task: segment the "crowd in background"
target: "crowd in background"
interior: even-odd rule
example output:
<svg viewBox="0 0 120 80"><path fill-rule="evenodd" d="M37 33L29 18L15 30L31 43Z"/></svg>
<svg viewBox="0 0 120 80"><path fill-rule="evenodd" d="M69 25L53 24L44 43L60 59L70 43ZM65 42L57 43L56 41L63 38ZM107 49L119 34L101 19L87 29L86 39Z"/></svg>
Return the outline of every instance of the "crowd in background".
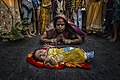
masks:
<svg viewBox="0 0 120 80"><path fill-rule="evenodd" d="M117 40L119 29L120 23L119 25L120 19L120 0L1 0L0 3L1 4L0 7L1 12L0 13L1 17L0 18L1 19L0 24L0 37L5 38L6 34L10 34L15 35L13 32L15 31L12 27L13 26L21 27L16 24L19 21L23 23L21 25L23 26L27 26L26 32L23 34L21 35L27 35L27 37L31 37L35 36L39 34L42 35L46 30L46 28L49 24L57 15L62 14L63 14L68 18L78 27L83 30L87 32L87 34L95 34L99 32L103 32L109 41L114 42ZM19 29L18 34L22 32L24 31L25 30L24 29L16 28ZM27 19L27 21L25 20L24 22L24 19ZM11 31L13 31L12 34ZM20 25L20 23L18 24ZM18 35L17 36L18 38Z"/></svg>

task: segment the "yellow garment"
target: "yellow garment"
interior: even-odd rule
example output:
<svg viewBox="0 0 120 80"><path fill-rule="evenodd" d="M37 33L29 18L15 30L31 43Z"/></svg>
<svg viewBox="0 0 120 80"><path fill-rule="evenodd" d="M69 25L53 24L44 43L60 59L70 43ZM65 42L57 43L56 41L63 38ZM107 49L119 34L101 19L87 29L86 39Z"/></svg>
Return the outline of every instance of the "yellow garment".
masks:
<svg viewBox="0 0 120 80"><path fill-rule="evenodd" d="M86 56L83 51L79 48L75 48L74 50L66 52L62 51L65 49L63 48L50 48L48 51L48 56L47 57L55 59L57 62L66 62L66 65L71 66L76 66L80 64L80 63L84 63L87 57ZM67 48L70 49L70 47Z"/></svg>
<svg viewBox="0 0 120 80"><path fill-rule="evenodd" d="M41 34L43 34L45 32L46 28L50 22L50 19L51 9L49 4L51 3L51 0L43 0L43 6L41 10L42 23L40 24L42 24L41 27ZM45 5L45 6L44 7L44 5ZM48 5L48 6L47 7L47 5Z"/></svg>
<svg viewBox="0 0 120 80"><path fill-rule="evenodd" d="M78 10L82 4L81 1L82 0L76 0L76 4L75 2L76 6L76 10Z"/></svg>
<svg viewBox="0 0 120 80"><path fill-rule="evenodd" d="M72 9L75 9L75 0L72 0Z"/></svg>
<svg viewBox="0 0 120 80"><path fill-rule="evenodd" d="M98 1L100 2L92 2L90 5L89 10L88 8L88 13L87 18L86 27L89 32L89 30L96 31L100 31L102 27L102 1Z"/></svg>
<svg viewBox="0 0 120 80"><path fill-rule="evenodd" d="M82 5L81 1L83 0L72 0L72 9L77 11L79 9L80 5Z"/></svg>

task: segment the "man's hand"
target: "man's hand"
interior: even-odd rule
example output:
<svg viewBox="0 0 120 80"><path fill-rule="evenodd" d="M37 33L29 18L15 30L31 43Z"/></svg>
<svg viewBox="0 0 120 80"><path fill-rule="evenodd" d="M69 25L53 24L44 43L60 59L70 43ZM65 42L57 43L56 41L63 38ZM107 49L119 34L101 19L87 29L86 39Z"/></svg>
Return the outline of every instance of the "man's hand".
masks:
<svg viewBox="0 0 120 80"><path fill-rule="evenodd" d="M57 39L57 41L58 43L61 39L62 41L62 35L64 34L59 34L56 39Z"/></svg>
<svg viewBox="0 0 120 80"><path fill-rule="evenodd" d="M44 64L52 67L59 65L58 64L54 59L50 58L46 58L46 61L45 59Z"/></svg>
<svg viewBox="0 0 120 80"><path fill-rule="evenodd" d="M51 39L51 43L53 44L57 44L57 39L55 38L53 39Z"/></svg>
<svg viewBox="0 0 120 80"><path fill-rule="evenodd" d="M62 34L62 41L66 44L70 44L71 42L71 40L70 39L66 39Z"/></svg>

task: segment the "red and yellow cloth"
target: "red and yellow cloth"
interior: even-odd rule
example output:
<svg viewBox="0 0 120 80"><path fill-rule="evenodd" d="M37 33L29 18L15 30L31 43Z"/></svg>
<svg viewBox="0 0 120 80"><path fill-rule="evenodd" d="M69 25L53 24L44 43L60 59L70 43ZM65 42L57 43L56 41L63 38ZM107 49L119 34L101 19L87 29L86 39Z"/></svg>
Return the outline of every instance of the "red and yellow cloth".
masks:
<svg viewBox="0 0 120 80"><path fill-rule="evenodd" d="M91 67L89 64L84 62L85 63L81 63L76 65L72 65L68 63L67 62L63 63L62 62L58 63L58 66L52 67L44 64L43 62L35 61L32 56L33 54L33 52L29 53L26 59L27 62L39 68L45 67L46 68L60 69L64 68L65 66L73 68L78 67L86 69L90 69Z"/></svg>

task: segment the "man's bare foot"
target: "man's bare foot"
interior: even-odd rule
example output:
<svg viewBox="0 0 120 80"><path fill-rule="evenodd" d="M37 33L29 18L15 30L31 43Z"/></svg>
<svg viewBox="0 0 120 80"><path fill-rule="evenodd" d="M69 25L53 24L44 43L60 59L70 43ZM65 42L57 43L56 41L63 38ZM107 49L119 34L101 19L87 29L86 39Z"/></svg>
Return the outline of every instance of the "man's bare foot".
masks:
<svg viewBox="0 0 120 80"><path fill-rule="evenodd" d="M32 38L32 36L28 34L26 35L25 36L25 37Z"/></svg>
<svg viewBox="0 0 120 80"><path fill-rule="evenodd" d="M30 37L32 37L29 33L28 31L25 36L26 37L32 38Z"/></svg>
<svg viewBox="0 0 120 80"><path fill-rule="evenodd" d="M93 34L96 34L96 31L93 31Z"/></svg>
<svg viewBox="0 0 120 80"><path fill-rule="evenodd" d="M30 38L33 36L30 35L26 35Z"/></svg>
<svg viewBox="0 0 120 80"><path fill-rule="evenodd" d="M89 30L90 31L87 31L88 36L89 35L93 33L93 32Z"/></svg>
<svg viewBox="0 0 120 80"><path fill-rule="evenodd" d="M107 39L112 39L112 35L111 35L106 38Z"/></svg>
<svg viewBox="0 0 120 80"><path fill-rule="evenodd" d="M114 43L115 41L116 43L117 38L115 37L109 40L109 41Z"/></svg>
<svg viewBox="0 0 120 80"><path fill-rule="evenodd" d="M31 37L32 36L36 36L34 31L34 33L32 33L30 32Z"/></svg>
<svg viewBox="0 0 120 80"><path fill-rule="evenodd" d="M107 37L111 34L106 34L104 35L103 36L103 37Z"/></svg>
<svg viewBox="0 0 120 80"><path fill-rule="evenodd" d="M33 36L37 36L33 33L29 35Z"/></svg>

